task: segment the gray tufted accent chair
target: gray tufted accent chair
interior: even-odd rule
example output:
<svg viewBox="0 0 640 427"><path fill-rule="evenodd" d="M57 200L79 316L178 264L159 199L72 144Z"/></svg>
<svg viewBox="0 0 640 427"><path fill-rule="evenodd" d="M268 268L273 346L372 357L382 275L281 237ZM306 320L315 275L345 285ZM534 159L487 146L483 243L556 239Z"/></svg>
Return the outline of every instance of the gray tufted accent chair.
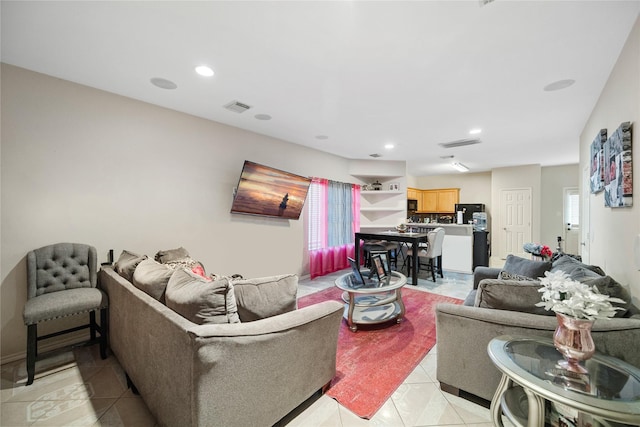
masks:
<svg viewBox="0 0 640 427"><path fill-rule="evenodd" d="M35 372L35 363L38 358L37 345L38 341L87 328L90 328L90 342L96 342L96 331L99 335L101 358L106 359L107 335L107 319L108 297L103 291L97 288L97 256L95 248L86 244L58 243L30 251L27 255L27 272L28 298L23 311L24 322L28 329L27 344L27 386L33 383ZM82 314L88 312L90 316L89 323L72 328L41 336L37 335L37 323L73 315ZM100 309L100 325L97 324L95 314Z"/></svg>

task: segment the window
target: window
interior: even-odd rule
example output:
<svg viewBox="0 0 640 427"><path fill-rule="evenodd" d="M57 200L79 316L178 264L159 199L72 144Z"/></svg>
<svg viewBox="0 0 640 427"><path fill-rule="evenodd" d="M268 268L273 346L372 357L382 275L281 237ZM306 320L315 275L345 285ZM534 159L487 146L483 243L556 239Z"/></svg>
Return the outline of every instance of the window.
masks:
<svg viewBox="0 0 640 427"><path fill-rule="evenodd" d="M333 272L348 266L347 257L354 255L354 233L359 230L359 209L360 187L357 185L328 180L323 178L313 178L307 195L308 211L308 246L310 258L310 269L312 278Z"/></svg>

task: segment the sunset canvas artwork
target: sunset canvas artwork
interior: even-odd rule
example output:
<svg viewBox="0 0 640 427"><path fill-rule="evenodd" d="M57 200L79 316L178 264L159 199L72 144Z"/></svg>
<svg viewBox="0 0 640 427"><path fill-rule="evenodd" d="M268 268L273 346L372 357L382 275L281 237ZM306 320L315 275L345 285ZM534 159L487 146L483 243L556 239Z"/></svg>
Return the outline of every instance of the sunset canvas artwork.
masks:
<svg viewBox="0 0 640 427"><path fill-rule="evenodd" d="M248 161L245 162L231 209L231 213L237 213L268 216L290 219L298 219L304 205L311 179Z"/></svg>

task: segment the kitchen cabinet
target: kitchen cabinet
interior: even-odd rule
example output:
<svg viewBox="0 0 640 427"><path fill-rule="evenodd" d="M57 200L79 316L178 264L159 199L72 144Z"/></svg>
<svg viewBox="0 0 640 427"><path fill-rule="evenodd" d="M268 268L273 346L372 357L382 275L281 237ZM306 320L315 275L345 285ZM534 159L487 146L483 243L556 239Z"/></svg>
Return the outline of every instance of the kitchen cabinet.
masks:
<svg viewBox="0 0 640 427"><path fill-rule="evenodd" d="M413 188L407 188L407 199L415 200L419 200L421 190L420 190Z"/></svg>
<svg viewBox="0 0 640 427"><path fill-rule="evenodd" d="M418 194L416 198L418 201L418 212L423 213L455 213L455 204L459 203L459 188L448 188L446 189L416 190Z"/></svg>
<svg viewBox="0 0 640 427"><path fill-rule="evenodd" d="M455 204L459 203L459 189L439 189L437 195L437 206L438 212L445 213L451 213L455 212Z"/></svg>

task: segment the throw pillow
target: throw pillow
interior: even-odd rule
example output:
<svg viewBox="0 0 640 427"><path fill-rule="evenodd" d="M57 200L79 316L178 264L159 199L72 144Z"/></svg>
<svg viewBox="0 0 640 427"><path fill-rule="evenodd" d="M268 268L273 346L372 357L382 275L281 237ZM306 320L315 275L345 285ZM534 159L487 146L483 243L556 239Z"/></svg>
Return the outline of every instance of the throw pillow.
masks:
<svg viewBox="0 0 640 427"><path fill-rule="evenodd" d="M158 251L155 255L155 260L163 264L172 261L182 258L187 258L190 256L186 249L182 247L174 249Z"/></svg>
<svg viewBox="0 0 640 427"><path fill-rule="evenodd" d="M595 286L601 294L609 295L609 296L622 299L626 303L612 303L613 306L622 308L623 310L616 311L615 318L625 317L631 306L631 296L628 290L609 276L604 276L585 280L582 282L589 286Z"/></svg>
<svg viewBox="0 0 640 427"><path fill-rule="evenodd" d="M169 280L165 293L165 301L167 306L192 322L198 324L209 324L236 323L240 322L238 315L233 286L226 277L212 282L187 270L180 269L175 271Z"/></svg>
<svg viewBox="0 0 640 427"><path fill-rule="evenodd" d="M514 273L510 273L506 271L500 271L498 279L506 280L527 281L535 280L533 278L516 274Z"/></svg>
<svg viewBox="0 0 640 427"><path fill-rule="evenodd" d="M478 289L474 306L493 309L514 311L542 315L547 315L554 316L555 312L546 310L542 307L536 307L535 304L541 301L541 293L537 291L542 287L539 282L531 281L508 281L496 279L485 279L480 282Z"/></svg>
<svg viewBox="0 0 640 427"><path fill-rule="evenodd" d="M116 262L114 266L115 271L121 276L127 280L131 282L134 271L138 264L144 260L147 259L147 255L139 255L124 249Z"/></svg>
<svg viewBox="0 0 640 427"><path fill-rule="evenodd" d="M164 295L167 284L174 271L166 266L150 259L146 259L139 263L134 272L132 282L134 286L148 294L157 300L162 302L164 299Z"/></svg>
<svg viewBox="0 0 640 427"><path fill-rule="evenodd" d="M297 308L297 290L298 278L295 274L284 275L252 279L237 280L233 282L236 299L238 307L238 314L242 322L254 321L292 311Z"/></svg>
<svg viewBox="0 0 640 427"><path fill-rule="evenodd" d="M185 268L191 270L200 263L199 262L190 257L183 257L185 258L180 258L165 262L163 264L175 270Z"/></svg>
<svg viewBox="0 0 640 427"><path fill-rule="evenodd" d="M577 268L581 267L592 271L596 273L600 276L605 276L605 272L599 267L594 265L589 265L585 264L571 256L564 254L557 259L557 260L553 262L551 270L553 272L559 270L563 271L569 275Z"/></svg>
<svg viewBox="0 0 640 427"><path fill-rule="evenodd" d="M549 271L552 266L551 262L545 261L536 261L509 254L501 271L506 271L506 272L536 279L544 276L544 272Z"/></svg>
<svg viewBox="0 0 640 427"><path fill-rule="evenodd" d="M579 282L583 282L587 280L602 277L595 272L584 267L578 267L573 269L569 275L571 279Z"/></svg>

